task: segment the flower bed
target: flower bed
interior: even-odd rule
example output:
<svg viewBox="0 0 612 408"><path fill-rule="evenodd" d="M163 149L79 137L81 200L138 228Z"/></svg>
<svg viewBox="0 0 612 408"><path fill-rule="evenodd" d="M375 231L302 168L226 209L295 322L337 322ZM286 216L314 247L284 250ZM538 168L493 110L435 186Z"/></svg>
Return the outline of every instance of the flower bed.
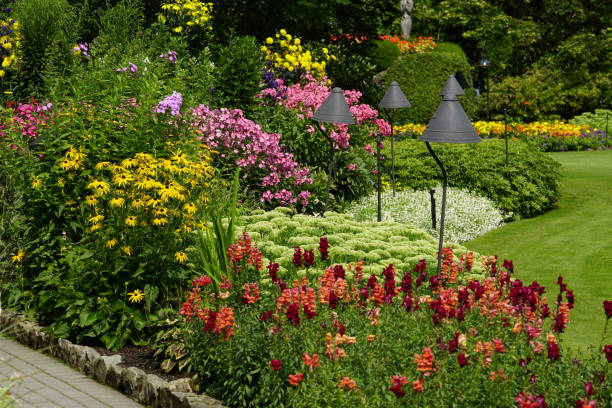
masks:
<svg viewBox="0 0 612 408"><path fill-rule="evenodd" d="M293 248L298 246L305 250L315 250L319 244L319 236L326 235L331 245L329 254L331 262L345 264L359 260L365 261L364 269L365 273L375 273L392 262L400 271L411 269L423 258L432 263L436 258L438 242L425 231L411 225L389 221L379 223L375 222L359 222L350 215L327 212L324 217L300 215L290 216L291 210L284 208L278 208L270 212L256 211L252 215L241 218L245 225L244 229L260 248L266 261L273 260L279 264L281 273L292 270L294 259ZM454 250L460 255L468 251L461 246L453 245ZM473 272L477 273L482 269L477 265Z"/></svg>
<svg viewBox="0 0 612 408"><path fill-rule="evenodd" d="M413 271L400 272L391 264L372 274L365 273L362 262L345 266L330 263L328 241L321 237L318 251L294 252L294 266L290 273L280 274L277 262L266 265L268 278L249 281L263 268L252 260L253 246L245 235L232 250L232 268L239 278L216 287L206 275L193 280L192 289L180 311L186 322L185 338L203 389L231 406L336 407L447 406L450 400L457 407L492 406L542 407L551 406L605 406L612 384L607 361L612 361L612 345L576 360L564 351L559 338L569 320L575 297L560 277L557 301L550 304L544 295L545 289L535 282L528 285L512 278L513 266L509 260L499 267L496 257L482 257L487 278L458 283L479 262L469 252L456 260L451 249L445 247L443 265L440 274L433 273L424 261L417 263Z"/></svg>
<svg viewBox="0 0 612 408"><path fill-rule="evenodd" d="M511 123L505 124L499 121L478 121L473 124L478 134L484 138L504 138L507 132L510 138L523 140L533 144L541 150L546 152L567 151L595 150L608 148L612 146L612 140L608 140L606 133L602 130L582 124L574 124L557 121L553 122ZM419 137L423 132L426 126L415 124L406 124L395 128L397 133L409 137Z"/></svg>

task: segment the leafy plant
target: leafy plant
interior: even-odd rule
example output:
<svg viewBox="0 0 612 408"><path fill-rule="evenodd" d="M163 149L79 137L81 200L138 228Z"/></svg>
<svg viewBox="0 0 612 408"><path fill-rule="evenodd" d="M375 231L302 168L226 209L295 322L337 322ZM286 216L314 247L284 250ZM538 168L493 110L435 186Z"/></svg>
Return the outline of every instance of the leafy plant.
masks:
<svg viewBox="0 0 612 408"><path fill-rule="evenodd" d="M505 140L484 140L479 143L467 145L454 145L440 144L434 148L445 166L448 174L449 186L465 189L492 200L500 210L511 213L516 217L532 217L553 208L559 194L559 183L560 179L559 164L542 153L538 147L519 141L510 141L509 152L509 166L505 166ZM417 190L425 190L436 186L441 181L441 172L422 142L408 138L395 144L396 176L403 186ZM390 160L385 160L385 175L390 173ZM389 152L385 150L385 155L389 157Z"/></svg>

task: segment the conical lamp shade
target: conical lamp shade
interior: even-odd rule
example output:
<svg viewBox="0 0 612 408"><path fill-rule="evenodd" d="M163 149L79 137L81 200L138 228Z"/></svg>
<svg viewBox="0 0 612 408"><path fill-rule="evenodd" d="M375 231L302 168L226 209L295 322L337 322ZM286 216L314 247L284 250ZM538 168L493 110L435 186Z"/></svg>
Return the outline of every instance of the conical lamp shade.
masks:
<svg viewBox="0 0 612 408"><path fill-rule="evenodd" d="M380 102L378 106L381 108L398 108L409 107L411 106L408 100L397 82L391 82L384 96Z"/></svg>
<svg viewBox="0 0 612 408"><path fill-rule="evenodd" d="M440 93L441 96L449 96L464 95L464 91L463 89L457 80L453 75L449 75L447 80L443 88Z"/></svg>
<svg viewBox="0 0 612 408"><path fill-rule="evenodd" d="M328 97L318 109L313 116L312 119L319 122L334 123L354 124L355 122L344 97L343 90L337 87L332 90L332 91Z"/></svg>
<svg viewBox="0 0 612 408"><path fill-rule="evenodd" d="M460 103L456 98L445 98L441 103L419 140L425 142L448 143L475 143L481 141Z"/></svg>

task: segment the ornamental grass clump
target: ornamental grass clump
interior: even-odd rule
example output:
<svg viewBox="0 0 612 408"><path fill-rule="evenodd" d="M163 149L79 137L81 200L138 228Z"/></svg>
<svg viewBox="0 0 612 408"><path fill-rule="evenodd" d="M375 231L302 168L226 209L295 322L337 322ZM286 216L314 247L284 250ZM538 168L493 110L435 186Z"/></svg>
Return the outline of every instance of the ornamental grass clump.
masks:
<svg viewBox="0 0 612 408"><path fill-rule="evenodd" d="M492 201L465 190L457 188L449 188L447 192L447 203L445 221L445 241L459 243L471 240L503 225L505 219L511 216L511 214L504 215L501 211L497 209ZM409 190L397 191L395 198L390 190L383 192L381 196L382 214L382 221L392 221L402 224L409 224L425 230L436 238L439 230L432 228L431 199L429 191L413 191ZM346 212L354 215L356 220L372 222L377 220L377 195L373 194L353 204L347 208ZM435 192L434 196L436 204L436 226L440 225L442 187L439 185L434 188Z"/></svg>
<svg viewBox="0 0 612 408"><path fill-rule="evenodd" d="M329 261L329 254L334 247L322 236L318 247L311 252L295 247L292 258L296 268L305 266L307 273L281 272L276 262L269 262L261 275L259 265L244 257L235 264L250 282L227 282L216 291L206 276L195 279L180 312L184 319L184 337L202 389L233 407L279 406L290 407L333 406L341 407L446 406L450 400L457 407L492 406L543 407L548 406L606 406L612 385L606 350L593 350L575 359L562 345L560 322L567 323L575 298L560 276L557 301L549 301L542 286L534 282L528 285L512 277L514 266L509 260L500 265L495 255L476 260L471 252L457 260L451 248L445 248L440 275L423 260L404 273L390 264L367 274L362 261L342 266ZM460 281L477 263L486 271L484 279Z"/></svg>

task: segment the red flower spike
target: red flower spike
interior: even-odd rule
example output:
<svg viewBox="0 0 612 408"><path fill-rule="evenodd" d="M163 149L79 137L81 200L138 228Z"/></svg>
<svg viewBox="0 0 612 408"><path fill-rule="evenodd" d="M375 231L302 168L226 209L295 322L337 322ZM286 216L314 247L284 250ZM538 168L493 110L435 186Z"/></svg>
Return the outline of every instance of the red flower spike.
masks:
<svg viewBox="0 0 612 408"><path fill-rule="evenodd" d="M578 400L580 401L576 401L575 407L578 408L597 408L596 401L594 400Z"/></svg>
<svg viewBox="0 0 612 408"><path fill-rule="evenodd" d="M270 362L270 366L273 370L278 371L282 366L282 364L280 360L275 359L271 359Z"/></svg>
<svg viewBox="0 0 612 408"><path fill-rule="evenodd" d="M612 363L612 345L606 345L603 350L604 354L606 355L606 359L607 359L609 363Z"/></svg>
<svg viewBox="0 0 612 408"><path fill-rule="evenodd" d="M606 300L603 303L604 310L606 315L607 320L608 319L612 317L612 301Z"/></svg>

